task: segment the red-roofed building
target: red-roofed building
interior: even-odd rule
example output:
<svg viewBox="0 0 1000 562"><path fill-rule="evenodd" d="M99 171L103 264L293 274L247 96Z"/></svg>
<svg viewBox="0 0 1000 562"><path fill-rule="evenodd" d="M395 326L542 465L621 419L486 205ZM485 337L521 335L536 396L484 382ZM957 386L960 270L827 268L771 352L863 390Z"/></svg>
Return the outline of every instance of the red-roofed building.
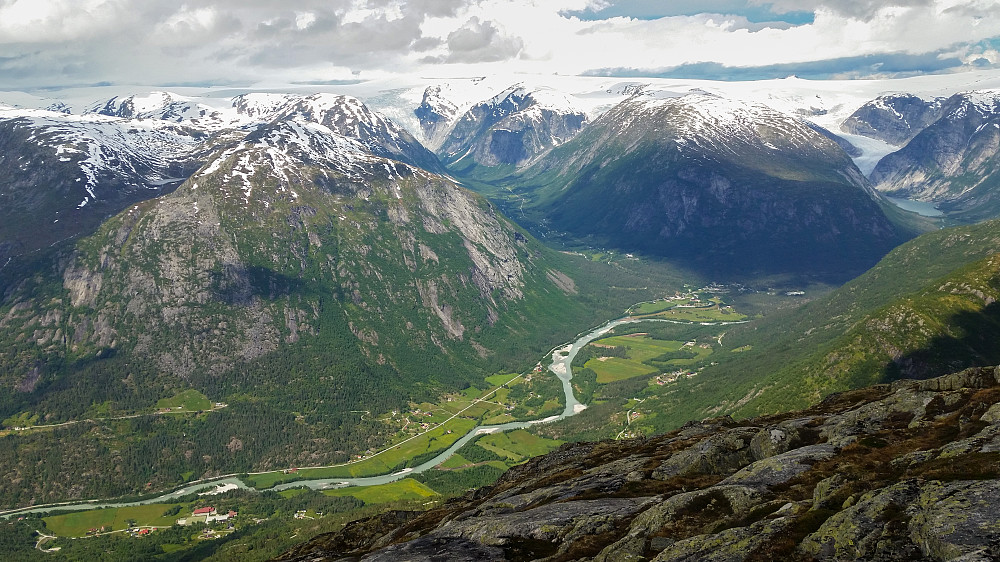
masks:
<svg viewBox="0 0 1000 562"><path fill-rule="evenodd" d="M213 507L205 507L199 508L194 510L193 514L194 516L205 515L212 515L216 513L216 509Z"/></svg>

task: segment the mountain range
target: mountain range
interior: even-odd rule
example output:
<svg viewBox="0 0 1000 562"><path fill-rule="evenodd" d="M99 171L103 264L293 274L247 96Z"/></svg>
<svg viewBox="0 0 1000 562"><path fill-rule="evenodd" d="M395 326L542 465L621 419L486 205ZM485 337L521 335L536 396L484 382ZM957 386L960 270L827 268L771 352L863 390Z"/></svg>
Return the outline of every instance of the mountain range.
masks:
<svg viewBox="0 0 1000 562"><path fill-rule="evenodd" d="M526 170L499 182L509 190L492 192L505 199L505 210L534 224L537 232L678 261L710 275L725 276L738 272L743 279L778 274L805 274L846 279L873 265L885 252L914 233L905 225L887 215L892 208L871 186L838 143L803 120L768 107L709 94L663 95L655 93L636 95L610 109L570 141L551 150Z"/></svg>
<svg viewBox="0 0 1000 562"><path fill-rule="evenodd" d="M744 557L866 557L884 543L905 557L989 556L991 545L935 526L955 513L925 507L951 493L974 502L992 485L993 370L969 370L935 382L904 382L1000 363L993 344L1000 335L1000 249L994 173L1000 138L998 90L935 89L913 81L891 96L834 84L821 96L797 80L741 85L584 79L571 91L552 81L477 79L383 88L366 100L342 93L208 92L121 94L84 102L15 96L20 106L0 105L0 387L0 468L14 485L0 488L1 503L10 507L153 492L204 478L338 464L408 442L404 415L495 390L494 406L514 411L499 395L562 408L543 385L558 345L640 303L691 293L686 309L704 307L693 286L720 288L708 307L722 315L743 306L750 321L649 325L618 337L670 334L680 348L659 361L690 360L690 373L663 381L660 371L609 381L574 378L579 415L523 429L524 439L550 443L522 456L483 446L440 471L452 492L483 479L561 442L626 434L654 436L630 443L573 444L507 473L497 484L424 515L391 511L299 549L294 556L399 557L441 551L502 559L674 559L738 552ZM895 206L885 195L935 202L946 218L919 217ZM450 445L430 446L386 465L382 473L406 470ZM949 440L960 444L971 472L947 469ZM532 372L538 385L514 390L501 375ZM172 413L163 400L199 396L195 409ZM877 156L879 162L867 176L858 165ZM603 360L628 352L604 346ZM877 479L861 476L879 464Z"/></svg>
<svg viewBox="0 0 1000 562"><path fill-rule="evenodd" d="M846 128L856 133L881 139L900 146L898 150L884 157L871 172L871 179L877 189L890 195L933 202L953 220L971 222L997 217L1000 210L996 201L997 164L996 157L1000 141L1000 98L996 89L958 93L950 97L924 100L914 96L891 96L879 98L860 108L845 124Z"/></svg>
<svg viewBox="0 0 1000 562"><path fill-rule="evenodd" d="M276 463L347 460L348 452L384 441L386 428L351 411L385 412L483 382L484 375L525 365L584 325L625 306L630 294L598 299L609 291L595 286L599 267L546 249L497 212L491 204L438 173L437 159L404 131L354 98L324 94L312 96L244 96L234 99L232 112L194 117L183 140L203 138L198 170L165 195L145 188L155 170L143 175L122 155L123 167L103 167L100 172L135 179L145 200L81 190L120 211L111 217L82 221L93 199L60 214L76 238L12 257L0 274L3 283L1 381L13 391L0 398L2 417L43 423L126 414L151 407L161 397L192 387L230 406L213 414L215 427L228 427L225 442L183 440L172 423L138 430L147 444L182 439L171 454L131 459L138 464L157 457L154 469L139 469L113 484L97 481L70 492L55 478L37 487L14 490L4 501L20 503L81 494L123 493L142 480L165 484L175 479L179 466L198 475L266 468ZM97 465L105 436L57 445L66 436L58 432L35 436L39 449L60 447L64 454L50 460L48 471L70 471L73 457L84 456ZM4 457L6 471L35 481L32 447L23 444ZM168 120L81 117L115 129L166 127ZM51 207L23 216L25 231L41 230ZM251 422L245 415L299 419L304 423L288 426ZM82 160L69 161L63 186L88 169ZM644 278L604 271L600 276L646 286ZM172 102L145 110L144 115L175 115L176 105ZM190 420L186 433L198 434L206 420ZM127 101L103 106L137 108ZM192 446L205 454L182 456ZM92 140L104 154L103 136Z"/></svg>

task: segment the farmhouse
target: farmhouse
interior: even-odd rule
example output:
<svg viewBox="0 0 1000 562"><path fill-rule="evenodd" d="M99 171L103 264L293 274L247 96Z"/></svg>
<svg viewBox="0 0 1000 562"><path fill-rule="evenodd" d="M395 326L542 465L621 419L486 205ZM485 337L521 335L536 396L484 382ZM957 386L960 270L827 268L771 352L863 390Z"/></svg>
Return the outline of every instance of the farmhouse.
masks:
<svg viewBox="0 0 1000 562"><path fill-rule="evenodd" d="M193 510L193 516L202 516L200 515L212 516L216 515L217 512L215 508L210 506L208 507L204 507Z"/></svg>

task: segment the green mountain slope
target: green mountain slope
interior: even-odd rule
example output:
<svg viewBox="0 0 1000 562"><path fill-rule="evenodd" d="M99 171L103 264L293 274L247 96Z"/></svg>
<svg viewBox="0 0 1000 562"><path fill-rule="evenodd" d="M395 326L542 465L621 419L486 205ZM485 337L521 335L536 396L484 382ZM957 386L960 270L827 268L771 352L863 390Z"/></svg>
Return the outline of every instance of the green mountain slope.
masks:
<svg viewBox="0 0 1000 562"><path fill-rule="evenodd" d="M526 368L556 344L655 290L656 282L545 249L496 212L488 202L436 174L373 154L362 144L302 115L257 128L239 143L221 151L172 194L138 204L104 222L96 234L48 252L16 259L0 273L4 291L0 314L0 383L8 390L0 396L0 420L8 427L149 413L158 399L192 388L225 405L199 415L149 416L95 424L86 423L0 436L1 468L24 485L5 489L0 499L6 505L129 493L214 474L342 462L352 454L384 443L392 431L377 415L483 382L483 377L502 370ZM634 290L595 288L611 279Z"/></svg>
<svg viewBox="0 0 1000 562"><path fill-rule="evenodd" d="M793 310L782 311L727 332L723 345L732 352L713 355L719 364L708 368L696 378L683 380L659 397L662 417L657 423L666 428L689 419L721 414L744 416L776 412L813 403L832 392L903 378L923 378L936 376L966 367L993 364L1000 358L995 342L1000 334L1000 323L995 302L1000 293L1000 223L993 221L978 225L948 229L926 234L892 251L876 267L832 293Z"/></svg>
<svg viewBox="0 0 1000 562"><path fill-rule="evenodd" d="M536 225L545 234L674 259L714 275L747 278L757 275L790 274L845 280L864 271L911 233L888 219L880 206L880 199L837 143L799 120L764 107L706 95L692 94L678 98L659 99L636 96L613 108L569 142L559 146L519 176L504 181L490 194L504 200L509 213Z"/></svg>

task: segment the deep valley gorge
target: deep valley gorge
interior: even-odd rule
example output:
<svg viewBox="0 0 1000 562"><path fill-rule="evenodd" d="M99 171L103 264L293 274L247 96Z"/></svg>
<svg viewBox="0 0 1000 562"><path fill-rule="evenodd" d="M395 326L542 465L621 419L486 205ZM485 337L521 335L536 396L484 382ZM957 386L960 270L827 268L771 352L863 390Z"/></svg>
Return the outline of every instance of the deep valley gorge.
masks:
<svg viewBox="0 0 1000 562"><path fill-rule="evenodd" d="M101 97L87 88L60 102L44 95L0 91L0 471L0 558L7 560L995 560L1000 554L993 501L1000 472L997 439L1000 350L1000 207L997 202L1000 74L869 81L722 81L586 76L380 80L255 89L180 86L175 91L132 89ZM894 200L934 208L917 214Z"/></svg>

